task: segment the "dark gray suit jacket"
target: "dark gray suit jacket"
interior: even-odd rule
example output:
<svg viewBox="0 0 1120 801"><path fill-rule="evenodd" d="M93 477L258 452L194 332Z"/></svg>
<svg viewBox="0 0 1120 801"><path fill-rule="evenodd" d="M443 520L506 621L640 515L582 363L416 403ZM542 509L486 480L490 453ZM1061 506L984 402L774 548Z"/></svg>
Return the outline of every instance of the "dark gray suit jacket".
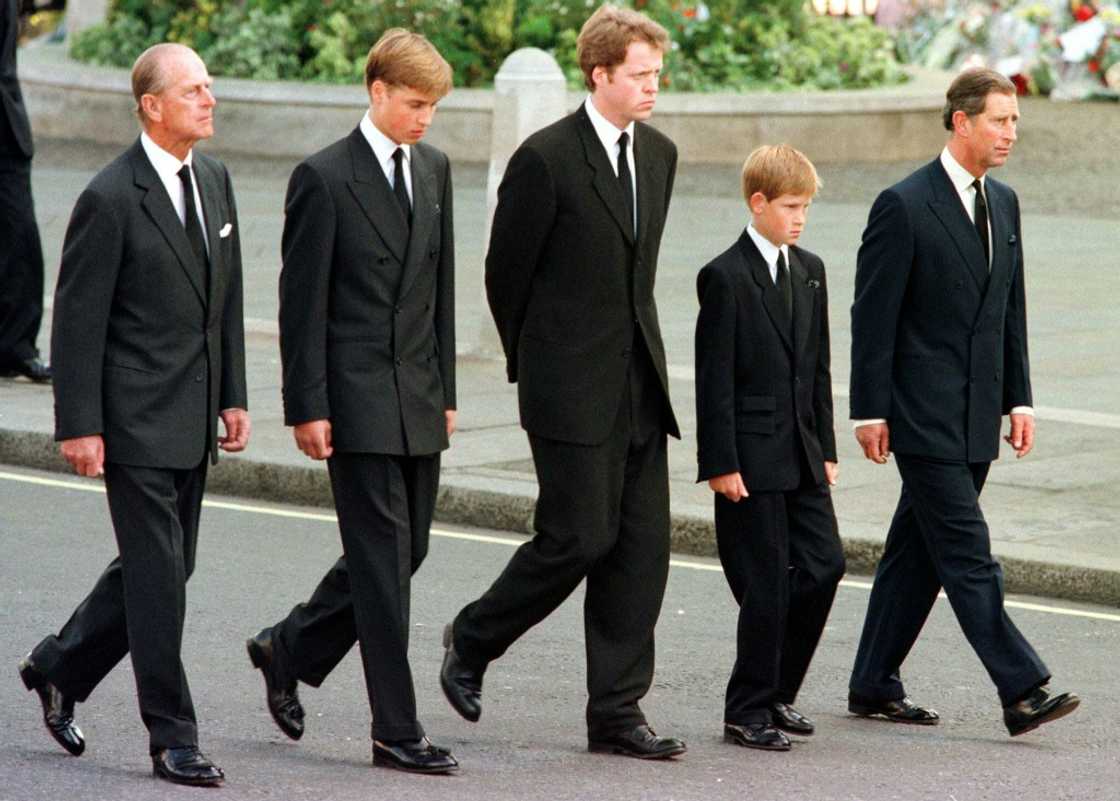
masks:
<svg viewBox="0 0 1120 801"><path fill-rule="evenodd" d="M679 429L669 403L665 356L653 293L659 248L675 175L677 151L670 139L643 123L635 126L633 149L636 168L639 220L637 242L621 186L583 106L577 111L527 138L512 156L500 186L486 263L486 287L489 304L505 351L509 381L518 382L521 423L530 434L564 442L593 445L604 441L610 432L625 387L636 334L648 350L663 393L666 431L679 438Z"/></svg>
<svg viewBox="0 0 1120 801"><path fill-rule="evenodd" d="M879 195L872 208L858 256L852 319L851 413L852 419L885 418L890 424L891 447L895 452L955 461L986 462L998 457L1001 417L1016 406L1032 404L1027 343L1023 260L1018 199L1011 188L989 177L985 181L991 228L992 261L990 275L980 239L940 161L936 159Z"/></svg>
<svg viewBox="0 0 1120 801"><path fill-rule="evenodd" d="M232 187L225 166L195 150L193 160L206 221L210 266L209 281L192 251L182 223L138 139L128 150L96 175L78 198L66 234L54 304L51 347L57 440L101 433L105 440L107 461L140 466L182 469L197 467L207 450L216 463L217 412L227 408L247 408L242 305L243 292L238 221Z"/></svg>
<svg viewBox="0 0 1120 801"><path fill-rule="evenodd" d="M788 491L800 486L802 454L817 485L824 481L823 461L837 461L833 421L827 291L824 266L819 256L791 245L789 264L794 313L792 327L768 267L746 230L736 243L701 270L696 281L700 307L696 328L695 349L699 481L739 471L750 492Z"/></svg>
<svg viewBox="0 0 1120 801"><path fill-rule="evenodd" d="M357 127L351 134L301 162L290 178L285 208L280 285L280 331L285 419L287 426L324 418L331 420L333 448L345 452L422 455L436 453L448 447L444 410L455 409L454 263L452 225L452 185L448 158L440 151L421 142L411 148L413 216L411 231L369 144Z"/></svg>

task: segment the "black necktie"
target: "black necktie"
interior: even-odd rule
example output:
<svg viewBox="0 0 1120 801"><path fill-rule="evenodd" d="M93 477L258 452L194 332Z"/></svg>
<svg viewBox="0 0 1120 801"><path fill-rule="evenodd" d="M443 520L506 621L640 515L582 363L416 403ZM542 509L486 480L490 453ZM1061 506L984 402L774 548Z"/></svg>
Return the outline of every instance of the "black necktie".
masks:
<svg viewBox="0 0 1120 801"><path fill-rule="evenodd" d="M627 157L627 148L629 137L628 133L623 131L618 139L619 151L617 165L619 182L625 199L632 229L636 234L635 209L633 191L633 182Z"/></svg>
<svg viewBox="0 0 1120 801"><path fill-rule="evenodd" d="M184 193L184 206L185 210L184 221L185 230L188 240L206 279L208 280L208 259L204 235L195 204L193 183L189 166L183 165L178 174L182 182Z"/></svg>
<svg viewBox="0 0 1120 801"><path fill-rule="evenodd" d="M780 295L785 309L792 320L792 294L790 277L784 253L779 249L775 283Z"/></svg>
<svg viewBox="0 0 1120 801"><path fill-rule="evenodd" d="M971 183L975 191L974 210L974 222L983 247L986 267L990 266L990 248L988 226L988 208L982 190L982 184L978 178Z"/></svg>
<svg viewBox="0 0 1120 801"><path fill-rule="evenodd" d="M394 172L393 191L404 215L406 223L411 226L411 206L404 178L404 153L403 148L398 147L394 152L392 157L395 165Z"/></svg>

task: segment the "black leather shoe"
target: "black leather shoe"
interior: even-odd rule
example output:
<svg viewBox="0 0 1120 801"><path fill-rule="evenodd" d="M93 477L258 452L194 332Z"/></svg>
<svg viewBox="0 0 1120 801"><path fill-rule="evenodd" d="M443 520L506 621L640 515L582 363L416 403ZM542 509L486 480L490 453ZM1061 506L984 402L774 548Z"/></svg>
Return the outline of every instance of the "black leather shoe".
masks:
<svg viewBox="0 0 1120 801"><path fill-rule="evenodd" d="M445 651L440 674L440 683L444 693L452 707L465 719L472 722L477 722L481 714L481 697L482 673L467 666L461 659L454 649L451 623L446 625L443 636Z"/></svg>
<svg viewBox="0 0 1120 801"><path fill-rule="evenodd" d="M42 706L44 724L51 735L66 751L75 756L79 756L84 752L85 742L83 734L73 720L74 700L65 696L41 674L28 655L18 663L18 668L22 681L27 689L36 691Z"/></svg>
<svg viewBox="0 0 1120 801"><path fill-rule="evenodd" d="M878 716L893 722L921 725L937 725L939 721L939 716L937 712L931 709L926 709L915 704L907 697L896 700L872 700L863 698L850 694L848 705L849 712L864 717L873 717Z"/></svg>
<svg viewBox="0 0 1120 801"><path fill-rule="evenodd" d="M762 723L755 723L742 725L730 724L724 724L724 738L725 742L756 749L778 751L788 751L791 747L791 743L787 736L773 725Z"/></svg>
<svg viewBox="0 0 1120 801"><path fill-rule="evenodd" d="M253 666L261 670L265 680L267 705L273 719L282 732L293 740L299 740L304 731L304 712L298 696L297 682L282 684L277 681L272 670L274 655L270 629L266 628L246 641L246 647Z"/></svg>
<svg viewBox="0 0 1120 801"><path fill-rule="evenodd" d="M7 377L23 376L36 383L49 383L52 378L52 372L50 367L37 358L33 358L7 364L0 372L0 376Z"/></svg>
<svg viewBox="0 0 1120 801"><path fill-rule="evenodd" d="M589 740L588 750L593 753L604 753L624 755L641 759L666 759L684 754L687 750L685 743L678 738L658 736L648 725L643 724L611 736Z"/></svg>
<svg viewBox="0 0 1120 801"><path fill-rule="evenodd" d="M457 771L459 767L458 762L447 749L433 745L425 736L418 740L404 741L387 741L373 740L373 765L414 773L433 774L445 774Z"/></svg>
<svg viewBox="0 0 1120 801"><path fill-rule="evenodd" d="M771 713L774 728L778 729L788 734L803 736L811 736L815 730L814 723L791 706L780 702L775 702L771 707Z"/></svg>
<svg viewBox="0 0 1120 801"><path fill-rule="evenodd" d="M194 746L187 746L160 750L152 756L153 766L153 774L157 777L174 783L195 786L220 786L224 780L224 773Z"/></svg>
<svg viewBox="0 0 1120 801"><path fill-rule="evenodd" d="M1016 736L1032 731L1041 725L1058 719L1072 712L1079 706L1080 700L1076 694L1070 692L1052 695L1046 686L1041 686L1032 691L1028 697L1004 708L1004 722L1011 736Z"/></svg>

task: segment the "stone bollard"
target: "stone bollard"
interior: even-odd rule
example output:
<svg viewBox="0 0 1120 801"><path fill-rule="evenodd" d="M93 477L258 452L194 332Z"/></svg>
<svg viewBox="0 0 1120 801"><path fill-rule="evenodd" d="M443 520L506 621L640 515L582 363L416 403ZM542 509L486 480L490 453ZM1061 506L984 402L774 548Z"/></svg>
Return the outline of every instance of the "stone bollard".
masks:
<svg viewBox="0 0 1120 801"><path fill-rule="evenodd" d="M487 185L487 215L483 254L488 248L490 231L497 200L497 190L509 160L518 145L532 133L561 118L567 112L567 90L563 72L551 54L537 48L522 48L507 56L495 77L492 134ZM476 350L479 355L500 356L502 352L499 338L490 315L487 311L482 318Z"/></svg>
<svg viewBox="0 0 1120 801"><path fill-rule="evenodd" d="M108 12L109 0L67 0L65 20L66 35L69 40L76 34L92 26L105 21Z"/></svg>

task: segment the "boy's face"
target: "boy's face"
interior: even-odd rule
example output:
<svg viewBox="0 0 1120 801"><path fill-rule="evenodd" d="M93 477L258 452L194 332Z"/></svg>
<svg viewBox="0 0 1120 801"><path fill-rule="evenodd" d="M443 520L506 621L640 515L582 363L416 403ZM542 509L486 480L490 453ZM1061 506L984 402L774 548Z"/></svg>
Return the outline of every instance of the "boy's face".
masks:
<svg viewBox="0 0 1120 801"><path fill-rule="evenodd" d="M439 99L405 86L392 86L376 79L370 86L370 119L381 132L398 144L414 145L422 139L433 119Z"/></svg>
<svg viewBox="0 0 1120 801"><path fill-rule="evenodd" d="M768 199L759 191L750 196L749 204L755 229L776 246L796 244L806 224L808 209L812 200L812 195L783 194L773 199Z"/></svg>

